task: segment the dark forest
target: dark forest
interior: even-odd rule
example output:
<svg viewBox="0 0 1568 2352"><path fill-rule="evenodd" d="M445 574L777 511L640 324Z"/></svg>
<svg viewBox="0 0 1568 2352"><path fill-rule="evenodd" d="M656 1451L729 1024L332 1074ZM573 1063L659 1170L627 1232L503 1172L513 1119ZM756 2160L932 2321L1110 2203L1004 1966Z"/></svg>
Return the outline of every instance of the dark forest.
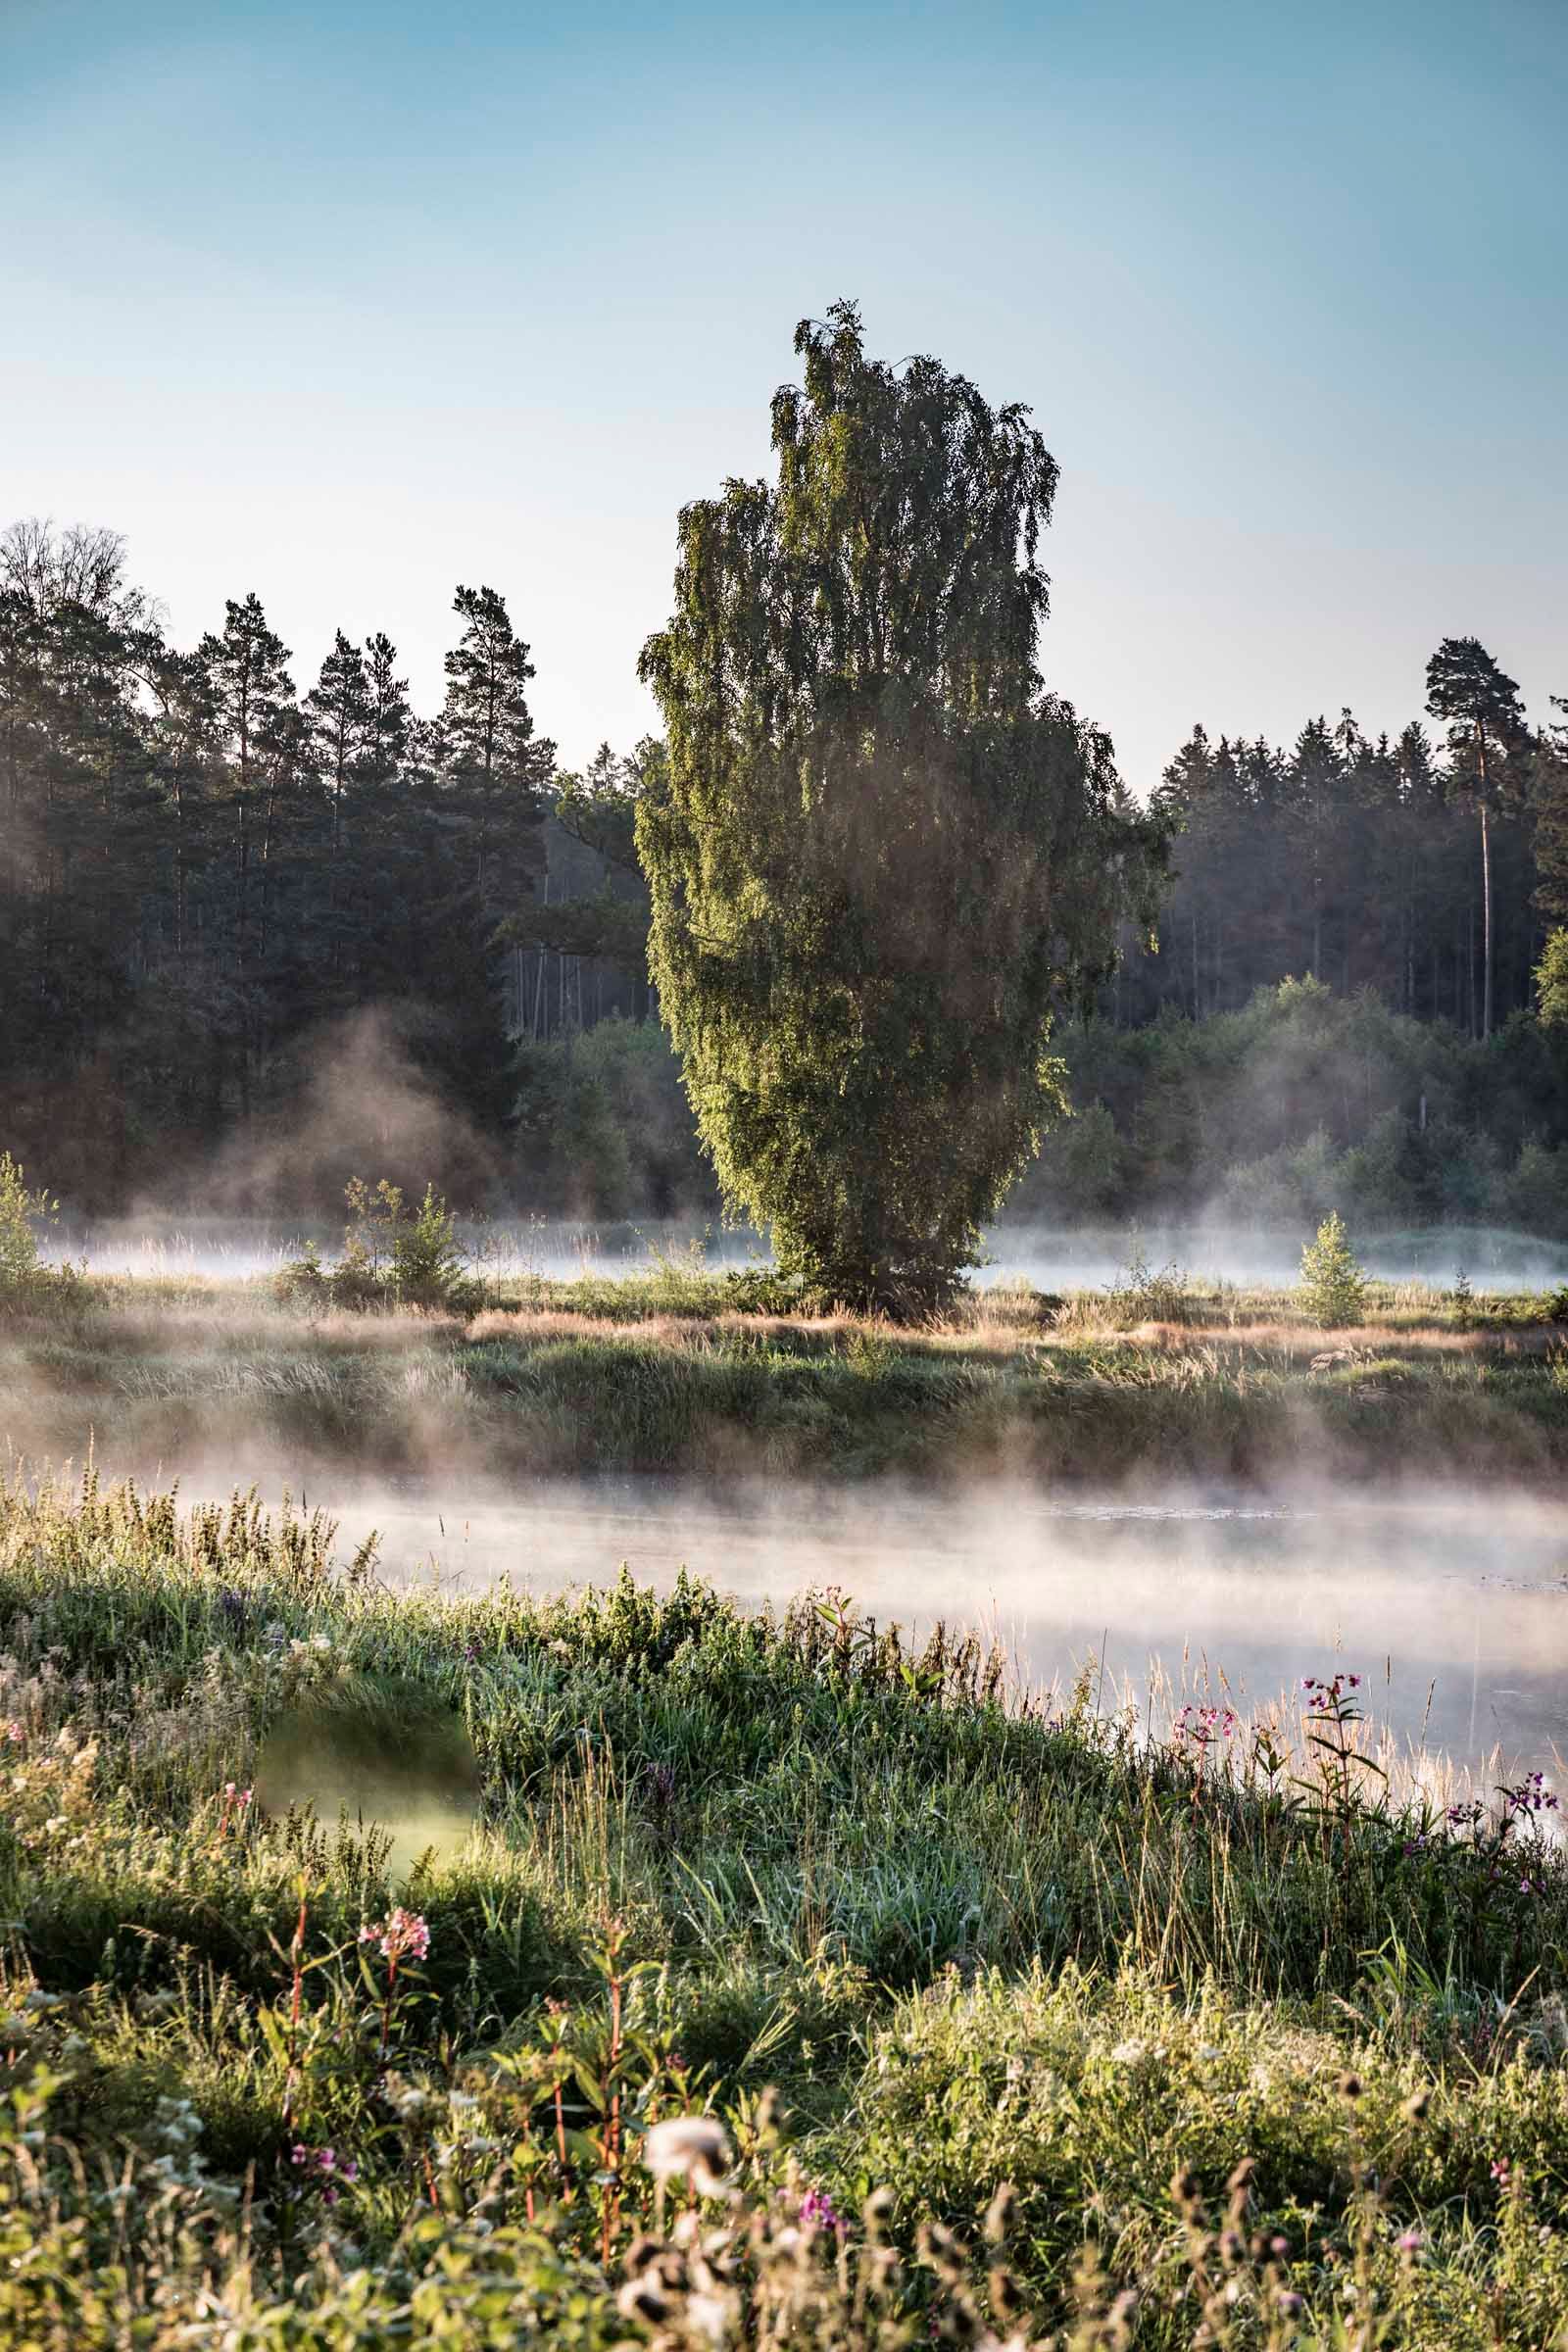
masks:
<svg viewBox="0 0 1568 2352"><path fill-rule="evenodd" d="M491 1203L619 1214L707 1206L710 1196L645 974L647 901L633 847L634 808L663 754L653 740L568 775L533 722L530 651L496 589L459 586L441 709L416 712L391 641L339 632L311 678L247 593L191 648L173 646L112 530L24 522L0 535L0 1130L28 1166L80 1206L113 1209L139 1196L200 1203L220 1148L231 1149L222 1206L319 1207L354 1162L289 1154L298 1108L324 1065L439 1107L435 1175ZM1129 936L1118 974L1059 1027L1078 1117L1050 1144L1022 1198L1057 1216L1227 1201L1238 1212L1294 1216L1346 1193L1372 1217L1470 1215L1557 1227L1568 1101L1558 1054L1531 1017L1542 946L1568 911L1568 727L1528 728L1514 684L1492 665L1483 725L1412 677L1413 718L1396 738L1364 736L1350 712L1309 719L1288 749L1195 726L1154 795L1174 829L1173 872L1153 953ZM1283 1032L1291 1084L1261 1085Z"/></svg>

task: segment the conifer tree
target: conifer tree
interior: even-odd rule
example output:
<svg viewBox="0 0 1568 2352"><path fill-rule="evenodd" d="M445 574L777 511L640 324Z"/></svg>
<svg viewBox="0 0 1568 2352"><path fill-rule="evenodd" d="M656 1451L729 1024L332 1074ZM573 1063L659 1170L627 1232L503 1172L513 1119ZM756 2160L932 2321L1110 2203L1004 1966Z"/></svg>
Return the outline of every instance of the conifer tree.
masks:
<svg viewBox="0 0 1568 2352"><path fill-rule="evenodd" d="M1553 926L1568 924L1568 697L1551 697L1551 707L1563 716L1544 729L1536 750L1531 782L1531 798L1534 820L1533 848L1537 878L1534 902L1537 910Z"/></svg>
<svg viewBox="0 0 1568 2352"><path fill-rule="evenodd" d="M1484 1038L1492 1034L1494 994L1493 891L1491 817L1503 777L1503 758L1523 737L1524 721L1518 687L1477 639L1445 638L1427 665L1428 710L1449 724L1458 789L1479 813L1483 887L1483 1005L1481 1033Z"/></svg>
<svg viewBox="0 0 1568 2352"><path fill-rule="evenodd" d="M555 764L555 743L536 736L525 690L535 674L527 644L515 635L504 600L490 587L458 587L453 608L466 624L460 643L446 658L447 692L442 723L454 791L472 829L475 853L474 886L482 914L493 921L529 894L542 867L546 792Z"/></svg>
<svg viewBox="0 0 1568 2352"><path fill-rule="evenodd" d="M243 977L253 951L251 912L253 861L267 862L271 853L280 767L291 756L286 720L294 705L294 688L287 669L290 654L268 624L259 599L253 590L242 600L226 600L223 632L204 636L198 649L228 766L226 798L235 815L235 901L233 954L236 970Z"/></svg>

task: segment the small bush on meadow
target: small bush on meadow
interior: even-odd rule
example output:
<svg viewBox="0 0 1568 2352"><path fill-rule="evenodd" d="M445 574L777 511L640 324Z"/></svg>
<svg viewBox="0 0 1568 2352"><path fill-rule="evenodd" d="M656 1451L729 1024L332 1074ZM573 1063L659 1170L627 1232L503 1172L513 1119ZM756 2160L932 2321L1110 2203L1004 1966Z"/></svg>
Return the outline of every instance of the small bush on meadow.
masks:
<svg viewBox="0 0 1568 2352"><path fill-rule="evenodd" d="M1366 1311L1366 1279L1350 1249L1342 1218L1336 1210L1321 1223L1314 1241L1303 1248L1301 1288L1307 1313L1322 1329L1339 1328L1358 1322Z"/></svg>
<svg viewBox="0 0 1568 2352"><path fill-rule="evenodd" d="M467 1314L483 1303L483 1286L467 1272L454 1218L444 1198L428 1186L418 1207L407 1208L401 1188L383 1178L373 1186L356 1177L345 1190L350 1214L342 1255L335 1267L324 1267L316 1244L306 1244L300 1257L284 1266L277 1288L286 1299L359 1309L400 1304Z"/></svg>
<svg viewBox="0 0 1568 2352"><path fill-rule="evenodd" d="M1107 1287L1107 1309L1110 1320L1126 1330L1147 1322L1185 1323L1192 1319L1194 1303L1186 1271L1173 1262L1159 1269L1151 1266L1140 1240L1134 1236L1129 1263Z"/></svg>
<svg viewBox="0 0 1568 2352"><path fill-rule="evenodd" d="M73 1297L81 1279L79 1270L71 1264L53 1268L41 1258L37 1226L54 1222L60 1205L43 1191L28 1190L23 1166L9 1152L0 1152L0 1305L36 1305Z"/></svg>

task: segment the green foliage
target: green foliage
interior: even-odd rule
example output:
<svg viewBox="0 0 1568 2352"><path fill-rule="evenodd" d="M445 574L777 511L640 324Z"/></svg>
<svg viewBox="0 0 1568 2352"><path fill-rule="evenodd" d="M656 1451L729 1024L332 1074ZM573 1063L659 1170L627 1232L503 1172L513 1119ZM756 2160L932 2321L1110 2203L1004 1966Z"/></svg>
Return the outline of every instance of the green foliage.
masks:
<svg viewBox="0 0 1568 2352"><path fill-rule="evenodd" d="M8 1152L0 1152L0 1305L36 1305L78 1296L80 1273L73 1266L51 1267L41 1259L37 1227L54 1222L60 1204L41 1190L29 1191L21 1163Z"/></svg>
<svg viewBox="0 0 1568 2352"><path fill-rule="evenodd" d="M1141 1238L1134 1234L1128 1263L1107 1287L1106 1307L1109 1319L1124 1329L1148 1322L1185 1323L1193 1319L1195 1305L1185 1271L1173 1262L1156 1269L1150 1264Z"/></svg>
<svg viewBox="0 0 1568 2352"><path fill-rule="evenodd" d="M34 1286L39 1270L38 1242L33 1220L47 1217L58 1208L45 1194L28 1192L23 1168L9 1152L0 1152L0 1295L13 1296Z"/></svg>
<svg viewBox="0 0 1568 2352"><path fill-rule="evenodd" d="M1307 1311L1321 1328L1335 1328L1352 1324L1364 1317L1367 1282L1350 1250L1342 1218L1334 1211L1322 1222L1314 1240L1302 1249L1301 1289Z"/></svg>
<svg viewBox="0 0 1568 2352"><path fill-rule="evenodd" d="M441 722L443 746L451 762L451 790L471 830L474 898L482 918L496 919L528 894L543 867L542 830L555 755L554 742L536 737L526 690L535 673L527 645L516 635L504 600L494 588L458 586L452 608L465 625L459 644L445 659L447 693Z"/></svg>
<svg viewBox="0 0 1568 2352"><path fill-rule="evenodd" d="M1544 1238L1568 1238L1568 1058L1542 1023L1514 1018L1487 1044L1396 1012L1372 997L1347 999L1308 979L1259 991L1244 1008L1195 1021L1170 1014L1135 1030L1096 1018L1062 1038L1068 1096L1086 1110L1054 1129L1011 1204L1022 1214L1078 1224L1087 1198L1106 1222L1212 1219L1216 1227L1298 1228L1336 1209L1360 1232L1417 1233L1446 1223L1496 1227Z"/></svg>
<svg viewBox="0 0 1568 2352"><path fill-rule="evenodd" d="M713 1204L710 1177L700 1156L677 1062L660 1024L609 1018L586 1031L518 1047L514 1153L516 1191L530 1205L561 1213L610 1220L639 1214L665 1216Z"/></svg>
<svg viewBox="0 0 1568 2352"><path fill-rule="evenodd" d="M184 1520L170 1499L88 1484L81 1494L0 1487L0 1893L10 1925L0 1968L0 2336L49 2352L221 2335L247 2352L624 2344L652 2331L674 2352L812 2340L857 2352L986 2338L985 2314L1030 2352L1185 2352L1207 2312L1214 2341L1310 2352L1347 2309L1375 2311L1390 2352L1551 2342L1568 2319L1568 2270L1554 2226L1568 2144L1562 2086L1568 1868L1527 1784L1440 1816L1346 1763L1344 1719L1313 1706L1196 1747L1187 1727L1097 1716L1083 1689L1050 1710L1018 1694L1004 1657L939 1626L918 1645L834 1595L754 1618L693 1579L536 1600L507 1589L453 1601L330 1576L318 1533L260 1519L252 1502ZM488 1826L466 1851L389 1885L386 1837L264 1809L257 1761L307 1693L348 1706L362 1687L467 1724ZM701 2153L664 2162L655 2132L696 2118Z"/></svg>
<svg viewBox="0 0 1568 2352"><path fill-rule="evenodd" d="M1534 970L1539 1016L1544 1027L1557 1030L1568 1026L1568 927L1558 925L1549 933L1542 956Z"/></svg>
<svg viewBox="0 0 1568 2352"><path fill-rule="evenodd" d="M1489 652L1476 638L1445 638L1426 666L1427 706L1431 714L1448 723L1455 735L1457 751L1473 760L1470 787L1479 798L1496 787L1495 755L1520 744L1524 735L1524 713L1517 683L1504 673Z"/></svg>
<svg viewBox="0 0 1568 2352"><path fill-rule="evenodd" d="M796 333L806 382L774 396L777 486L738 483L682 511L673 618L641 657L667 724L668 767L638 807L638 842L654 904L649 956L702 1134L728 1201L771 1229L778 1266L858 1304L929 1305L949 1297L989 1217L1060 1104L1057 1067L1046 1054L1053 1011L1112 970L1120 918L1152 915L1164 829L1135 812L1115 775L1108 740L1041 689L1034 649L1048 595L1037 545L1051 514L1057 469L1020 406L991 410L974 386L926 357L895 368L865 357L857 310L845 303Z"/></svg>
<svg viewBox="0 0 1568 2352"><path fill-rule="evenodd" d="M1536 910L1554 930L1568 921L1568 696L1552 696L1551 707L1559 715L1543 733L1536 747L1529 791L1534 824L1532 845L1537 877L1534 904Z"/></svg>
<svg viewBox="0 0 1568 2352"><path fill-rule="evenodd" d="M469 1313L482 1301L481 1285L467 1273L454 1214L430 1185L416 1207L407 1207L402 1190L383 1177L373 1187L358 1177L349 1183L345 1196L350 1212L341 1259L326 1269L314 1243L279 1274L276 1285L284 1299L314 1300L354 1308L390 1304Z"/></svg>

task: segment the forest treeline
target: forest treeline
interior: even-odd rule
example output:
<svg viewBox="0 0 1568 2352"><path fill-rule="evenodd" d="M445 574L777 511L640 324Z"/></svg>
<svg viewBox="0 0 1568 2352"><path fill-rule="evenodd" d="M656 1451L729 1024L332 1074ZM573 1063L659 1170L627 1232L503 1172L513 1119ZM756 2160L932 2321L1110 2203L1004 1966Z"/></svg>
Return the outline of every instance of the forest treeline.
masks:
<svg viewBox="0 0 1568 2352"><path fill-rule="evenodd" d="M386 635L356 643L341 630L304 692L257 596L229 600L220 625L184 650L170 644L155 604L126 577L122 541L111 531L24 522L0 533L0 1133L59 1188L88 1205L112 1205L139 1187L176 1187L220 1140L288 1108L322 1039L353 1040L355 1016L374 1009L380 1056L415 1070L453 1110L453 1134L502 1139L515 1108L514 1040L647 1007L640 887L630 864L630 809L650 747L624 761L605 752L584 779L564 778L529 710L530 653L494 589L459 586L441 710L417 714Z"/></svg>
<svg viewBox="0 0 1568 2352"><path fill-rule="evenodd" d="M1346 997L1370 987L1394 1009L1479 1036L1533 1001L1533 974L1547 929L1568 917L1568 725L1531 731L1504 677L1498 727L1482 774L1474 726L1458 725L1437 735L1414 719L1396 737L1366 738L1350 711L1310 720L1288 750L1195 729L1167 769L1156 797L1180 825L1174 884L1159 925L1159 955L1129 957L1115 999L1116 1017L1134 1025L1168 1004L1197 1017L1245 1005L1255 989L1294 975L1317 977ZM1480 825L1485 808L1494 907L1492 1018L1487 1018L1486 895Z"/></svg>
<svg viewBox="0 0 1568 2352"><path fill-rule="evenodd" d="M344 1152L376 1145L393 1171L487 1190L491 1201L603 1215L706 1207L711 1197L645 977L646 894L636 865L636 799L657 774L662 748L654 741L621 758L605 748L582 775L564 774L529 707L534 667L502 596L490 587L459 587L441 708L416 713L386 636L338 635L312 678L297 672L257 598L229 601L220 624L186 649L172 645L155 605L127 576L122 541L107 530L16 523L0 535L0 1140L82 1207L114 1207L139 1196L196 1203L215 1152L272 1125L266 1203L230 1187L224 1204L314 1207L318 1169L287 1149L311 1074L368 1059ZM1477 1214L1560 1231L1568 1102L1558 1051L1531 1019L1533 973L1547 928L1568 918L1568 726L1530 730L1504 692L1491 734L1419 722L1370 741L1349 715L1311 720L1289 750L1195 731L1173 760L1156 797L1177 830L1157 955L1129 940L1121 970L1062 1038L1079 1115L1050 1144L1021 1200L1053 1212L1094 1215L1224 1202L1249 1214L1306 1214L1319 1201L1379 1203L1383 1220ZM376 1055L448 1113L443 1164L402 1170ZM1263 1075L1278 1050L1317 1077L1271 1091Z"/></svg>

